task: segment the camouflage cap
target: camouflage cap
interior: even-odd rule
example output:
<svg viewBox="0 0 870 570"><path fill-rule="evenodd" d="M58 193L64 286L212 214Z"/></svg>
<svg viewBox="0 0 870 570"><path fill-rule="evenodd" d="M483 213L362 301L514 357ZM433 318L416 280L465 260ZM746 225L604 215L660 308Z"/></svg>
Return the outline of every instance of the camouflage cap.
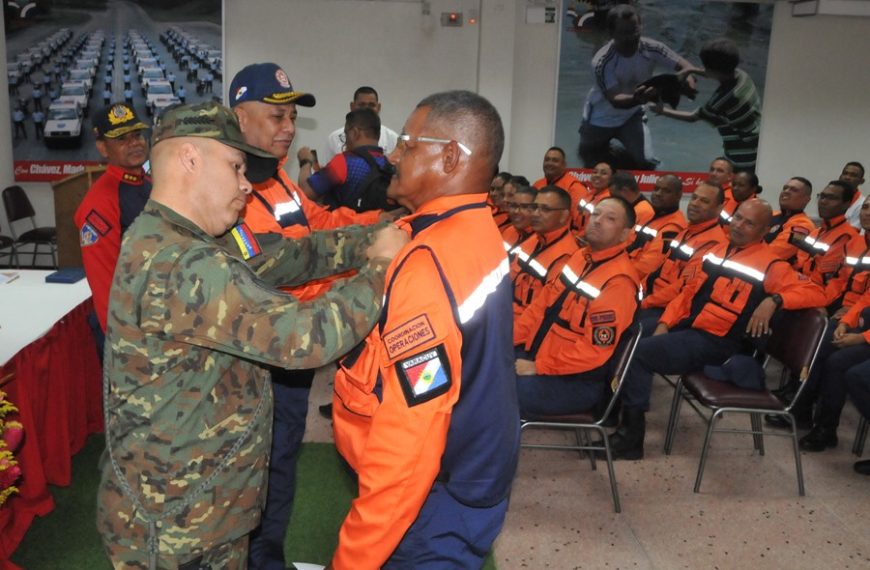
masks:
<svg viewBox="0 0 870 570"><path fill-rule="evenodd" d="M263 182L274 174L278 167L278 158L265 151L245 143L237 118L230 109L215 101L209 101L195 104L178 105L167 108L157 120L153 129L151 143L154 146L167 139L179 137L198 137L212 139L242 151L246 154L247 160L246 176L253 183Z"/></svg>

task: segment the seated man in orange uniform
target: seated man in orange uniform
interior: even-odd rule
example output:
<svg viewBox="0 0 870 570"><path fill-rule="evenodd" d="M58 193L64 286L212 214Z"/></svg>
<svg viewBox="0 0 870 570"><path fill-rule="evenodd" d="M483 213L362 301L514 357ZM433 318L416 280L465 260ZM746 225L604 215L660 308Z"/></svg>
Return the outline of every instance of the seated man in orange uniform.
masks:
<svg viewBox="0 0 870 570"><path fill-rule="evenodd" d="M645 414L649 408L653 374L683 374L700 370L706 365L719 365L741 349L746 336L756 338L768 334L770 320L778 308L795 309L823 306L825 297L821 288L776 257L762 240L769 229L772 213L768 203L758 198L741 203L728 228L729 241L711 249L704 257L701 269L673 301L669 303L652 336L640 340L625 383L622 395L622 423L611 439L613 459L642 459L644 454Z"/></svg>
<svg viewBox="0 0 870 570"><path fill-rule="evenodd" d="M505 186L513 176L508 172L501 172L494 176L491 182L487 202L488 206L490 207L493 218L499 228L506 227L508 218L508 213L504 205Z"/></svg>
<svg viewBox="0 0 870 570"><path fill-rule="evenodd" d="M721 156L714 159L711 163L709 169L707 182L720 186L723 189L725 198L723 209L720 215L720 223L727 224L730 220L738 205L737 201L733 195L732 183L734 175L734 166L732 160Z"/></svg>
<svg viewBox="0 0 870 570"><path fill-rule="evenodd" d="M650 201L641 194L637 181L633 174L627 171L618 171L611 177L610 190L611 194L622 198L629 202L633 207L635 211L636 221L636 226L643 226L649 222L655 215L655 211Z"/></svg>
<svg viewBox="0 0 870 570"><path fill-rule="evenodd" d="M764 239L770 246L771 250L780 258L790 263L797 269L798 248L796 244L816 229L815 223L807 216L804 210L812 197L812 183L804 177L796 176L786 181L779 196L779 211L775 213L772 219L770 230Z"/></svg>
<svg viewBox="0 0 870 570"><path fill-rule="evenodd" d="M335 378L334 431L337 448L358 476L358 492L340 529L338 545L329 568L337 570L480 568L503 524L519 450L519 417L511 349L511 289L503 244L486 203L486 192L503 149L503 130L497 110L484 98L466 91L451 91L426 97L409 116L391 159L398 172L388 195L413 213L399 222L413 237L387 268L385 301L381 319L363 343L342 360Z"/></svg>
<svg viewBox="0 0 870 570"><path fill-rule="evenodd" d="M546 186L538 191L531 217L531 224L534 234L515 248L510 271L513 288L513 307L515 319L521 315L525 309L548 283L558 277L567 259L577 250L578 246L569 226L571 198L566 191L555 186Z"/></svg>
<svg viewBox="0 0 870 570"><path fill-rule="evenodd" d="M661 267L653 272L646 278L641 309L638 313L638 320L643 326L643 336L651 336L667 304L679 294L686 282L691 280L695 272L700 268L701 260L710 249L729 240L719 223L719 216L724 200L723 191L719 187L702 181L696 188L687 207L687 215L689 226L670 241L667 257Z"/></svg>
<svg viewBox="0 0 870 570"><path fill-rule="evenodd" d="M544 156L543 165L544 177L536 181L533 185L535 189L539 190L546 186L556 186L566 191L571 199L571 221L572 229L576 229L579 218L579 212L577 208L578 202L590 193L581 181L567 170L566 154L562 148L554 146L548 149Z"/></svg>
<svg viewBox="0 0 870 570"><path fill-rule="evenodd" d="M635 268L642 279L660 267L664 262L669 250L670 241L687 226L686 218L679 209L680 200L682 195L682 180L675 175L667 174L657 178L650 200L655 213L652 219L643 225L636 224L634 228L635 234L634 241L628 246L627 251Z"/></svg>
<svg viewBox="0 0 870 570"><path fill-rule="evenodd" d="M601 201L591 215L586 234L587 246L573 254L562 270L560 278L547 285L515 323L514 342L517 347L516 372L521 415L547 414L552 415L583 412L592 409L609 395L609 361L622 333L631 324L638 302L639 280L625 252L625 244L634 222L634 210L624 199L612 197Z"/></svg>
<svg viewBox="0 0 870 570"><path fill-rule="evenodd" d="M501 230L505 249L512 260L515 255L514 251L516 247L532 235L531 219L532 213L535 208L534 202L537 195L537 191L527 186L519 186L512 194L510 199L505 201L505 206L509 213L510 225Z"/></svg>

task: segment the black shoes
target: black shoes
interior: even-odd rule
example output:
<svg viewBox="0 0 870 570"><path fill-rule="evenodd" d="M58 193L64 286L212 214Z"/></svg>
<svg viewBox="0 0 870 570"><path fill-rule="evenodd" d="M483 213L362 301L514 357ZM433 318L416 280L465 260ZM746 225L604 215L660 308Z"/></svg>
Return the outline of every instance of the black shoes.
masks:
<svg viewBox="0 0 870 570"><path fill-rule="evenodd" d="M812 414L810 410L794 409L792 413L795 419L796 427L803 430L812 428ZM788 421L784 416L775 414L766 414L764 417L765 424L773 427L787 429L791 426Z"/></svg>
<svg viewBox="0 0 870 570"><path fill-rule="evenodd" d="M838 440L835 428L823 427L818 425L813 427L809 433L799 439L799 446L801 450L811 452L820 452L830 448L835 448L838 444Z"/></svg>
<svg viewBox="0 0 870 570"><path fill-rule="evenodd" d="M615 433L609 436L612 460L639 460L644 458L645 421L645 412L636 410L623 409L622 418L622 423ZM600 451L595 454L600 459L606 459L606 452Z"/></svg>
<svg viewBox="0 0 870 570"><path fill-rule="evenodd" d="M855 463L854 468L855 472L862 475L866 475L870 476L870 460L863 460Z"/></svg>
<svg viewBox="0 0 870 570"><path fill-rule="evenodd" d="M332 419L333 403L328 403L330 404L325 404L318 407L318 410L321 416L327 419Z"/></svg>

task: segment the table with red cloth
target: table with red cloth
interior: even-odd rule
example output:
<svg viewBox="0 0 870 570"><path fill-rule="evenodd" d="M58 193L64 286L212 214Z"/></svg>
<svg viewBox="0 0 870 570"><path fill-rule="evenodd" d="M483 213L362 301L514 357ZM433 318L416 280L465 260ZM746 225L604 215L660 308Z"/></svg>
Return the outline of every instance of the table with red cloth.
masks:
<svg viewBox="0 0 870 570"><path fill-rule="evenodd" d="M17 569L9 560L35 516L44 516L55 508L48 484L67 486L71 481L71 457L82 448L89 434L102 431L101 368L87 317L92 308L89 287L84 279L73 284L49 284L44 281L50 271L4 270L0 273L15 273L18 277L0 285L0 379L12 372L15 377L1 388L19 411L17 419L23 424L24 441L15 454L23 475L16 485L21 492L12 495L0 509L0 570Z"/></svg>

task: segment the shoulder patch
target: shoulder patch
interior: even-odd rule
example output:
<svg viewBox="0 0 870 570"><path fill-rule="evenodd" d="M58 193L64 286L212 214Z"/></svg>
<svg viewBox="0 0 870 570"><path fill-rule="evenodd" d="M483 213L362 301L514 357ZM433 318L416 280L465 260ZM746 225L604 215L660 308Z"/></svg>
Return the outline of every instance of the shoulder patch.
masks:
<svg viewBox="0 0 870 570"><path fill-rule="evenodd" d="M89 246L95 244L99 239L99 235L89 223L85 223L80 231L80 246L83 247Z"/></svg>
<svg viewBox="0 0 870 570"><path fill-rule="evenodd" d="M95 210L91 210L85 218L85 222L90 225L92 229L100 236L106 236L112 228L112 225L100 214Z"/></svg>
<svg viewBox="0 0 870 570"><path fill-rule="evenodd" d="M593 329L593 344L597 346L608 346L613 345L615 338L615 327L611 326L595 326Z"/></svg>
<svg viewBox="0 0 870 570"><path fill-rule="evenodd" d="M396 372L408 406L412 407L435 398L447 392L451 385L450 371L443 344L422 352L400 361L395 364Z"/></svg>
<svg viewBox="0 0 870 570"><path fill-rule="evenodd" d="M238 246L243 259L248 260L260 254L262 250L253 233L243 221L231 230L231 234Z"/></svg>
<svg viewBox="0 0 870 570"><path fill-rule="evenodd" d="M590 322L593 324L604 324L613 322L616 320L615 315L615 311L610 310L593 313L590 316Z"/></svg>
<svg viewBox="0 0 870 570"><path fill-rule="evenodd" d="M409 351L435 339L435 332L428 317L425 313L415 317L391 330L383 335L382 339L388 355L391 360L397 356Z"/></svg>

